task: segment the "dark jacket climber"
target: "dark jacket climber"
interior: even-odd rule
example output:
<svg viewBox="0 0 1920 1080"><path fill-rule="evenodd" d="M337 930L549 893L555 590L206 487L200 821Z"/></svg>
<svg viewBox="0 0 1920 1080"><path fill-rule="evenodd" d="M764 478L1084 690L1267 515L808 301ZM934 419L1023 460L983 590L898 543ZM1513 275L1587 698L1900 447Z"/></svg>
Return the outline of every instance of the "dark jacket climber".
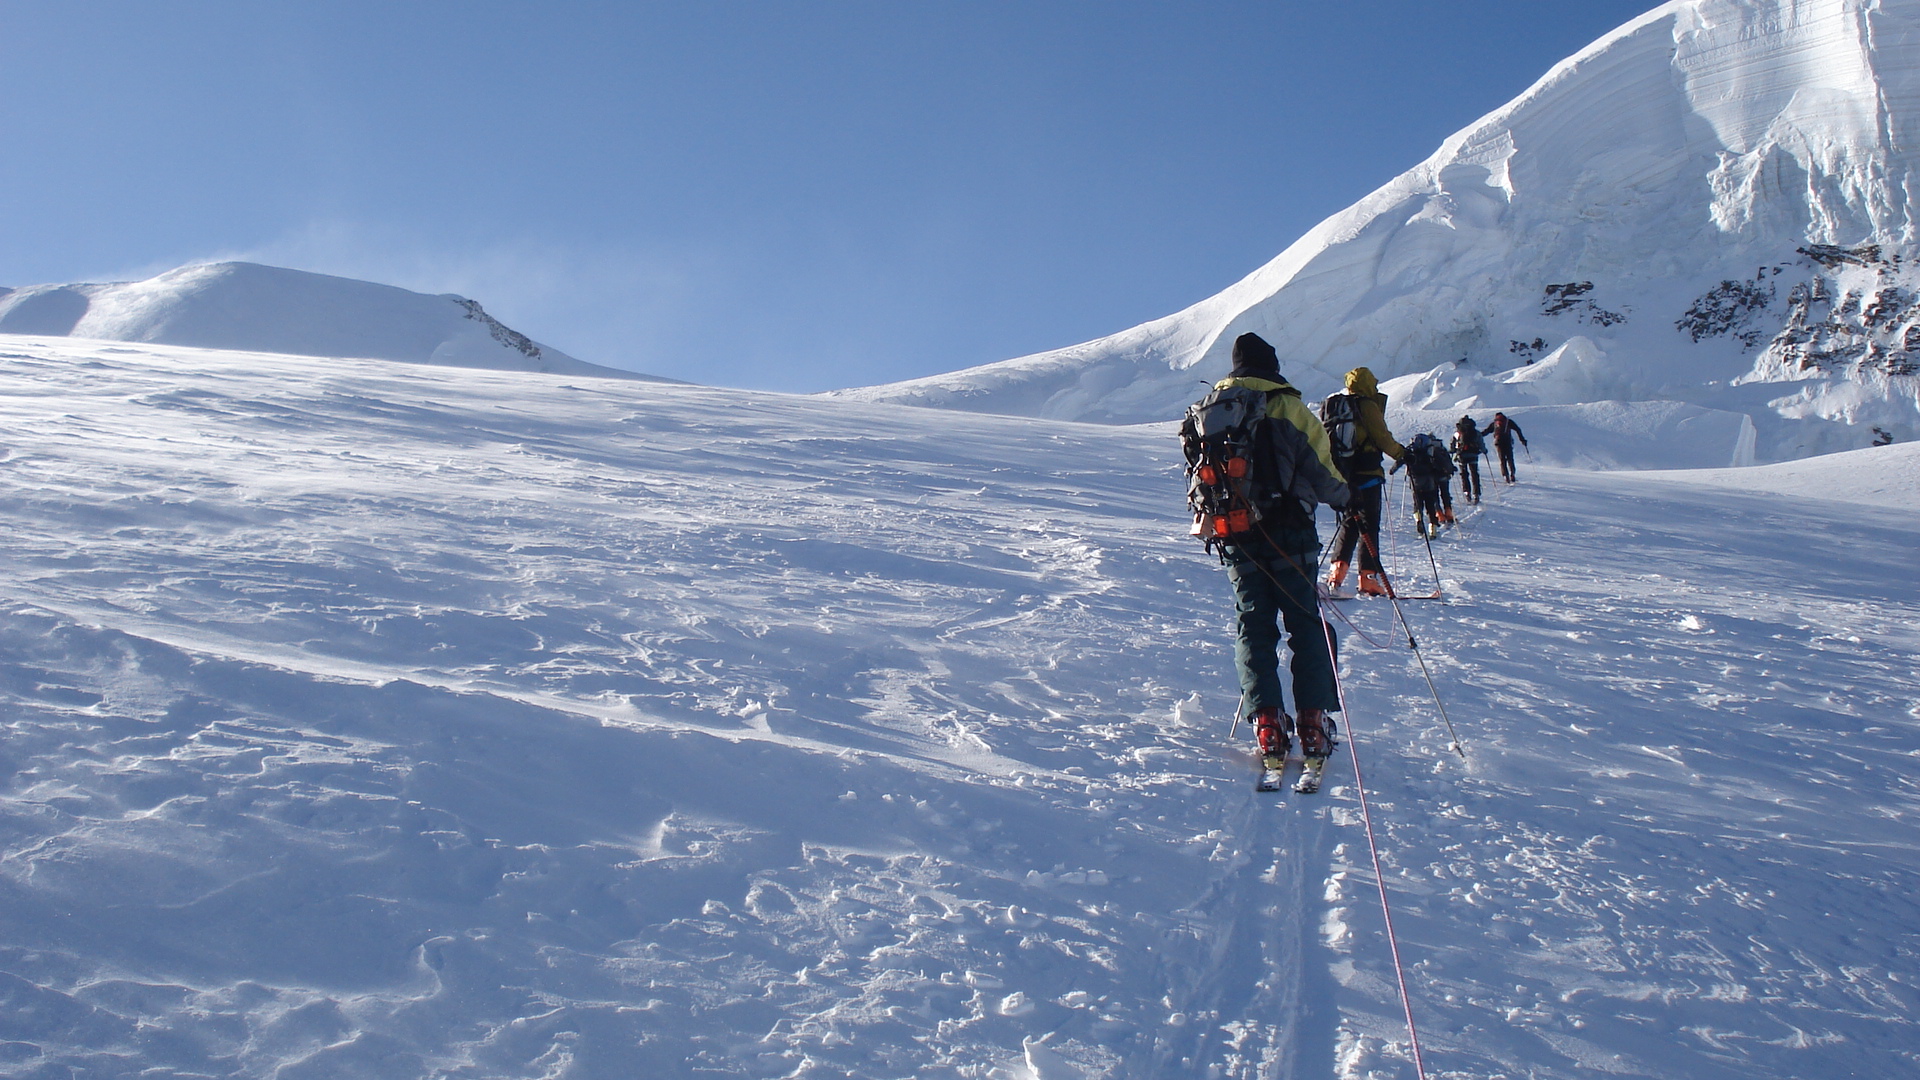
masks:
<svg viewBox="0 0 1920 1080"><path fill-rule="evenodd" d="M1232 372L1219 386L1245 385L1268 393L1267 428L1276 463L1277 483L1303 501L1307 512L1295 519L1220 546L1237 605L1235 660L1245 708L1264 756L1284 758L1290 746L1289 729L1298 730L1304 754L1325 756L1332 744L1327 714L1340 710L1333 671L1338 639L1321 617L1313 575L1320 548L1310 509L1319 502L1343 509L1349 499L1349 488L1333 462L1325 429L1278 370L1278 358L1270 343L1250 332L1235 339ZM1288 723L1279 671L1280 632L1285 626L1296 717Z"/></svg>
<svg viewBox="0 0 1920 1080"><path fill-rule="evenodd" d="M1530 445L1519 426L1501 412L1496 412L1491 423L1481 434L1493 436L1503 479L1509 484L1517 482L1517 473L1513 453L1513 444L1516 437L1522 445Z"/></svg>
<svg viewBox="0 0 1920 1080"><path fill-rule="evenodd" d="M1470 415L1463 415L1457 423L1449 447L1459 465L1463 497L1470 503L1477 503L1481 496L1481 483L1478 461L1487 451L1486 444L1477 424Z"/></svg>
<svg viewBox="0 0 1920 1080"><path fill-rule="evenodd" d="M1415 434L1408 444L1406 456L1394 468L1394 472L1405 466L1415 505L1416 528L1422 537L1432 537L1442 528L1456 524L1452 503L1450 479L1456 470L1451 455L1435 436L1423 432Z"/></svg>

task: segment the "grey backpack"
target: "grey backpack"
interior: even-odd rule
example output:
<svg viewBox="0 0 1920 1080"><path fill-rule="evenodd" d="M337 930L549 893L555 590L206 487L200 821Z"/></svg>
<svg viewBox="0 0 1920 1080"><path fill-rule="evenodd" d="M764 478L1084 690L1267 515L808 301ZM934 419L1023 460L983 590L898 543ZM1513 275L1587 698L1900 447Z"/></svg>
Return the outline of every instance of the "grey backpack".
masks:
<svg viewBox="0 0 1920 1080"><path fill-rule="evenodd" d="M1195 520L1190 532L1205 541L1208 549L1257 530L1273 496L1271 449L1261 433L1267 423L1268 393L1247 387L1235 386L1215 389L1189 407L1180 431L1188 481L1188 503Z"/></svg>
<svg viewBox="0 0 1920 1080"><path fill-rule="evenodd" d="M1328 435L1331 453L1335 466L1345 475L1352 476L1351 466L1360 453L1362 434L1358 419L1358 411L1354 395L1343 393L1329 397L1322 406L1321 418Z"/></svg>

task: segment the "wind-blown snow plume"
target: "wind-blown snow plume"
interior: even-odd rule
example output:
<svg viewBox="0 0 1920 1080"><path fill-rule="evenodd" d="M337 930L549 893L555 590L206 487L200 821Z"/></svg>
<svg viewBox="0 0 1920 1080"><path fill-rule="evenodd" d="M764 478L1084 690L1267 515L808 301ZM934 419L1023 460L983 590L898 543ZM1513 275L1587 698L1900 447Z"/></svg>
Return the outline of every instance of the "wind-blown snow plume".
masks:
<svg viewBox="0 0 1920 1080"><path fill-rule="evenodd" d="M942 376L842 392L849 397L1117 423L1165 420L1194 396L1196 380L1224 375L1233 338L1254 330L1280 346L1285 373L1311 395L1332 391L1346 369L1364 363L1386 378L1458 363L1488 374L1521 366L1579 336L1608 358L1609 379L1646 395L1751 415L1762 427L1762 458L1865 444L1868 424L1920 437L1912 350L1920 345L1920 276L1914 273L1915 124L1920 124L1920 0L1683 0L1641 16L1556 66L1519 98L1451 137L1432 157L1318 226L1249 277L1188 309L1097 341Z"/></svg>

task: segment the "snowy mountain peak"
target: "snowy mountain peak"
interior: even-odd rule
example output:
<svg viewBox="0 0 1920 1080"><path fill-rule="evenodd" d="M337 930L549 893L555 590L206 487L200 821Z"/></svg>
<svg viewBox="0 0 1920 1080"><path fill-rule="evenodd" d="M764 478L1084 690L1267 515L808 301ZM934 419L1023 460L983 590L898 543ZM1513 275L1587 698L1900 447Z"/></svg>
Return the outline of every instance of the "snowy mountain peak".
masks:
<svg viewBox="0 0 1920 1080"><path fill-rule="evenodd" d="M1920 392L1908 354L1920 341L1920 311L1904 268L1919 254L1910 192L1920 177L1920 0L1680 0L1643 15L1557 65L1517 99L1449 138L1431 158L1316 227L1250 276L1188 309L1097 341L933 378L840 392L843 396L1103 422L1166 420L1192 397L1197 381L1225 373L1232 339L1256 331L1279 346L1286 374L1310 396L1333 391L1347 368L1364 363L1388 378L1451 364L1491 377L1583 338L1610 370L1592 376L1608 389L1747 417L1760 427L1760 457L1776 459L1865 444L1872 427L1920 438Z"/></svg>
<svg viewBox="0 0 1920 1080"><path fill-rule="evenodd" d="M646 377L588 363L537 343L489 315L477 301L451 295L433 296L383 284L243 262L222 262L181 267L142 281L126 283L42 285L0 293L0 332L88 338L299 355L370 358L456 366L631 378Z"/></svg>

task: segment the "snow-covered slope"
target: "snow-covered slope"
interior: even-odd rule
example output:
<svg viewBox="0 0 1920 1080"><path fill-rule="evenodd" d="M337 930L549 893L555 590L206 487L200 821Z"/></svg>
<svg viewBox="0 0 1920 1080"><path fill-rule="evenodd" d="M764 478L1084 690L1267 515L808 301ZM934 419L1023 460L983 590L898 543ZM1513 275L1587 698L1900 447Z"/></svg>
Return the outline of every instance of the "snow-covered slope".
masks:
<svg viewBox="0 0 1920 1080"><path fill-rule="evenodd" d="M943 1077L994 1080L1196 1077L1402 1080L1411 1074L1350 758L1336 759L1321 797L1254 798L1244 731L1232 742L1226 582L1186 537L1167 431L1055 424L691 387L18 337L0 353L0 1042L0 1075L118 1077ZM1915 500L1872 506L1717 487L1717 478L1524 470L1437 552L1449 600L1406 606L1470 758L1456 759L1389 606L1346 604L1344 677L1430 1076L1771 1078L1910 1075L1920 1064L1920 692ZM1899 446L1793 466L1800 490L1916 464ZM1427 555L1396 527L1390 564L1411 581Z"/></svg>
<svg viewBox="0 0 1920 1080"><path fill-rule="evenodd" d="M1668 475L1681 481L1806 498L1859 503L1876 507L1920 507L1920 444L1909 443L1827 455L1820 458L1741 469L1678 471Z"/></svg>
<svg viewBox="0 0 1920 1080"><path fill-rule="evenodd" d="M470 367L642 379L650 377L587 363L535 342L495 320L475 301L452 295L432 296L381 284L242 262L186 266L133 283L45 285L0 291L0 333L76 337L326 357L358 357Z"/></svg>
<svg viewBox="0 0 1920 1080"><path fill-rule="evenodd" d="M1637 19L1560 64L1516 100L1451 137L1430 159L1318 226L1249 277L1186 310L1095 342L942 376L840 393L851 398L1121 423L1164 420L1193 398L1199 381L1224 374L1233 337L1254 330L1279 346L1284 372L1313 397L1333 391L1347 368L1365 363L1384 378L1462 366L1495 383L1578 337L1605 363L1578 403L1670 399L1753 419L1762 461L1867 445L1876 426L1902 440L1920 438L1920 250L1909 192L1920 178L1920 0L1679 0Z"/></svg>

